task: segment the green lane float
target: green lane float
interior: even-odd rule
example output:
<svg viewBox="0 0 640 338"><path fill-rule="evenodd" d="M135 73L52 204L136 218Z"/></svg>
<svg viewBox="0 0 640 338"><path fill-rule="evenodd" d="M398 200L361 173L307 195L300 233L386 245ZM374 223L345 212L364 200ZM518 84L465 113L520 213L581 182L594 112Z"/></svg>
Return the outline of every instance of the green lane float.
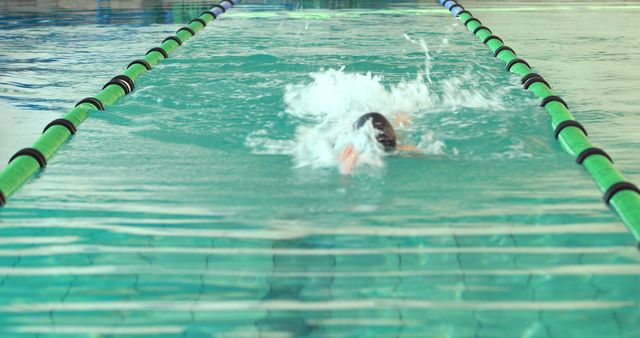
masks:
<svg viewBox="0 0 640 338"><path fill-rule="evenodd" d="M102 111L107 107L116 103L119 98L128 94L134 90L137 78L168 57L172 51L194 36L210 22L217 18L242 0L224 0L201 13L199 17L192 20L186 26L179 28L175 34L164 39L159 46L148 50L144 58L135 60L128 64L124 72L114 77L105 84L100 92L93 97L88 97L79 101L72 110L67 113L61 118L54 120L45 127L43 133L31 147L22 149L15 153L11 158L8 165L0 173L0 206L6 204L8 198L27 180L39 170L46 166L47 162L69 137L76 133L77 127L88 117L90 112L94 110Z"/></svg>
<svg viewBox="0 0 640 338"><path fill-rule="evenodd" d="M592 177L603 194L603 199L606 204L612 206L635 238L640 243L640 191L636 185L626 181L619 171L614 167L612 158L603 150L592 145L587 137L587 132L583 125L576 121L570 111L567 103L559 96L555 95L549 84L541 75L533 72L530 65L524 60L516 56L516 52L506 44L487 27L482 25L481 21L476 18L460 4L453 0L437 0L441 4L460 20L468 30L472 32L483 44L487 45L496 57L506 63L506 70L518 74L525 90L529 90L542 100L540 106L546 109L551 117L554 138L558 140L565 151L575 157L576 163L582 165Z"/></svg>

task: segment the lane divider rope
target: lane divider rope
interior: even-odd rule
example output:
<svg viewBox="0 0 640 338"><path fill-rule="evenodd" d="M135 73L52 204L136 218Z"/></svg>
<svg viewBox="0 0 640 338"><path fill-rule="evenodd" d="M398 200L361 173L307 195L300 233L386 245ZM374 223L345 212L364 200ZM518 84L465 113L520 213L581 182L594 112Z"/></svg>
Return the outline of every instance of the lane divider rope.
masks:
<svg viewBox="0 0 640 338"><path fill-rule="evenodd" d="M548 82L539 73L534 73L528 62L516 56L516 52L506 44L487 27L460 4L453 0L436 0L461 21L465 27L493 52L493 56L503 61L508 71L519 75L524 88L541 99L541 106L550 114L554 138L558 140L562 148L576 158L576 163L581 164L592 177L603 194L603 201L615 210L636 240L640 244L640 191L636 185L627 181L613 164L612 158L603 150L592 145L585 128L573 117L565 100L553 92Z"/></svg>
<svg viewBox="0 0 640 338"><path fill-rule="evenodd" d="M182 46L182 42L177 36L173 35L164 39L162 42L163 43L169 40L173 40L174 41L180 46Z"/></svg>
<svg viewBox="0 0 640 338"><path fill-rule="evenodd" d="M223 0L219 4L215 4L208 10L201 13L199 17L190 21L188 25L180 28L175 34L164 39L159 46L149 49L143 59L137 59L128 64L124 71L107 82L99 93L92 97L81 99L74 107L61 118L53 120L44 128L43 133L31 147L22 149L15 153L11 158L8 165L0 172L0 206L5 205L9 197L25 182L39 170L43 169L56 151L77 131L77 127L88 117L91 111L97 110L101 111L117 102L119 98L129 94L135 89L135 82L139 76L150 70L164 59L168 58L170 53L189 39L194 36L209 23L217 18L242 0Z"/></svg>
<svg viewBox="0 0 640 338"><path fill-rule="evenodd" d="M61 119L56 119L49 123L44 129L42 133L44 134L51 127L55 125L59 125L65 127L71 134L75 134L76 130L76 129L72 122L64 118L59 118Z"/></svg>

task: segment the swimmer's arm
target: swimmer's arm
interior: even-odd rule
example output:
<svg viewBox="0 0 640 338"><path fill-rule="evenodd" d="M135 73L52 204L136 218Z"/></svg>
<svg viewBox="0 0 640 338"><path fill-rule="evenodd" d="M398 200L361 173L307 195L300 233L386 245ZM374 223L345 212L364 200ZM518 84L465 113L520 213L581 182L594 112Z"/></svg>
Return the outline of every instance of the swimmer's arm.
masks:
<svg viewBox="0 0 640 338"><path fill-rule="evenodd" d="M397 148L396 149L400 151L415 152L422 153L422 151L418 148L416 146L410 145L399 145L395 147Z"/></svg>
<svg viewBox="0 0 640 338"><path fill-rule="evenodd" d="M345 146L342 151L338 159L339 163L339 169L342 175L346 175L350 174L357 160L357 153L354 148L350 143L349 145Z"/></svg>
<svg viewBox="0 0 640 338"><path fill-rule="evenodd" d="M398 152L397 155L403 157L424 158L429 158L430 156L424 153L424 151L412 145L399 145L395 147Z"/></svg>
<svg viewBox="0 0 640 338"><path fill-rule="evenodd" d="M406 144L396 146L397 153L395 154L400 157L405 157L418 158L429 159L434 158L433 154L427 154L424 150L414 146Z"/></svg>

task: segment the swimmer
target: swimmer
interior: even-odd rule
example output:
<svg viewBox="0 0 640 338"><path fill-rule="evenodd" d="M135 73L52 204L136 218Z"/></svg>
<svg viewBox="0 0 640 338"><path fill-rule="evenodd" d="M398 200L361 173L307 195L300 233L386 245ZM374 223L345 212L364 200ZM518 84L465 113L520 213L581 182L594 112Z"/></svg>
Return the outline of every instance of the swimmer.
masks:
<svg viewBox="0 0 640 338"><path fill-rule="evenodd" d="M356 130L364 126L370 121L376 131L376 141L384 147L385 152L402 151L415 151L419 152L419 149L410 145L399 145L397 141L394 126L381 114L376 112L372 112L363 115L354 123L353 128ZM352 144L347 144L342 150L338 159L340 164L340 172L344 175L350 174L357 161L358 155ZM412 123L409 115L405 113L394 113L394 120L396 125L403 127Z"/></svg>

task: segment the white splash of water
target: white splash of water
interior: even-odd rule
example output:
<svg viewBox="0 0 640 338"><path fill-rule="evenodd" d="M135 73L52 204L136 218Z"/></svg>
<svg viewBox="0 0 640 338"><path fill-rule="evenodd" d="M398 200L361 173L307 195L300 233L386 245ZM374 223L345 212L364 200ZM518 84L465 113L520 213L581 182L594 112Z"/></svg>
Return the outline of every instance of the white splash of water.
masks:
<svg viewBox="0 0 640 338"><path fill-rule="evenodd" d="M470 73L466 73L429 84L425 73L419 73L416 78L385 86L382 75L378 75L346 72L343 68L323 70L309 74L312 81L286 85L283 99L286 105L285 116L300 120L301 124L296 128L294 140L272 140L268 132L269 128L257 131L247 137L246 144L257 154L284 154L292 156L296 167L338 167L338 158L346 145L351 144L358 153L357 167L369 166L376 167L384 167L383 158L386 154L379 143L375 142L376 131L369 123L366 128L354 130L353 123L362 115L369 112L379 112L393 122L394 112L401 112L413 116L417 119L431 113L458 109L462 107L471 108L483 107L494 110L504 109L499 93L486 94L464 85L473 79ZM457 154L457 149L447 150L446 144L430 127L422 125L415 126L405 129L405 133L420 133L419 142L415 146L423 153L432 155Z"/></svg>
<svg viewBox="0 0 640 338"><path fill-rule="evenodd" d="M296 131L295 144L291 152L297 167L337 167L339 154L348 144L352 145L358 154L357 166L383 167L385 153L381 145L375 141L376 131L370 123L364 128L354 130L353 123L362 115L369 112L379 112L393 122L395 111L413 115L432 108L434 100L425 81L425 74L420 74L413 80L400 82L388 87L382 83L384 77L377 75L344 72L344 69L330 69L310 74L311 82L285 86L284 101L287 107L286 113L301 119L313 121L314 125L298 127Z"/></svg>
<svg viewBox="0 0 640 338"><path fill-rule="evenodd" d="M455 23L449 26L448 26L444 35L441 39L441 43L438 49L438 51L439 51L443 50L441 49L448 46L449 45L449 41L448 37L453 34L454 29L458 27L460 25L457 23Z"/></svg>
<svg viewBox="0 0 640 338"><path fill-rule="evenodd" d="M394 84L385 84L383 75L344 72L344 68L320 70L309 74L310 81L285 86L283 100L286 106L284 116L299 122L292 140L272 139L268 126L247 136L246 143L257 154L284 154L292 156L296 167L309 167L314 168L331 167L338 168L340 154L346 145L352 145L358 154L357 167L384 167L383 157L387 154L375 140L376 132L371 124L357 130L353 129L353 123L362 115L369 112L379 112L393 122L395 113L412 116L417 120L431 113L456 110L460 108L484 108L494 110L503 110L502 93L481 91L471 84L476 80L468 70L446 79L435 81L431 78L431 58L427 44L423 39L416 40L405 34L404 38L425 52L424 70L420 70L414 79L404 80ZM420 140L415 145L423 154L440 155L448 154L454 156L459 152L456 148L448 149L445 142L431 126L426 126L422 123L403 128L395 126L399 134L413 134L412 139ZM399 143L404 143L401 137Z"/></svg>
<svg viewBox="0 0 640 338"><path fill-rule="evenodd" d="M370 122L361 128L355 130L352 126L353 120L340 119L336 121L326 121L320 124L311 127L301 126L296 129L295 143L292 149L292 154L294 158L296 167L310 167L314 168L329 167L337 167L339 154L348 145L352 145L355 150L358 154L358 165L369 165L375 167L383 167L384 163L382 159L385 154L383 147L375 140L376 132Z"/></svg>
<svg viewBox="0 0 640 338"><path fill-rule="evenodd" d="M445 155L446 144L441 140L436 138L435 134L431 131L427 131L422 135L418 144L417 148L422 150L428 154L441 155ZM454 152L457 151L454 147Z"/></svg>
<svg viewBox="0 0 640 338"><path fill-rule="evenodd" d="M393 111L401 111L410 113L431 107L433 103L428 87L424 82L424 77L420 74L413 81L403 81L387 89L382 83L383 77L379 75L352 73L346 73L343 68L338 70L332 69L311 73L311 83L290 84L285 87L284 101L287 107L286 112L291 115L300 118L313 120L318 122L348 120L350 126L361 114L374 111L390 117Z"/></svg>
<svg viewBox="0 0 640 338"><path fill-rule="evenodd" d="M430 56L428 47L424 39L419 39L419 41L412 39L409 35L405 33L404 36L405 39L415 45L419 46L423 50L425 55L424 62L425 70L424 68L426 79L427 77L428 83L432 83L432 80L430 76L431 70L431 56Z"/></svg>

